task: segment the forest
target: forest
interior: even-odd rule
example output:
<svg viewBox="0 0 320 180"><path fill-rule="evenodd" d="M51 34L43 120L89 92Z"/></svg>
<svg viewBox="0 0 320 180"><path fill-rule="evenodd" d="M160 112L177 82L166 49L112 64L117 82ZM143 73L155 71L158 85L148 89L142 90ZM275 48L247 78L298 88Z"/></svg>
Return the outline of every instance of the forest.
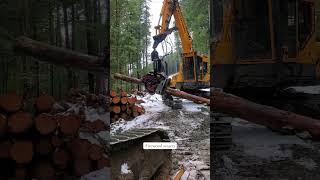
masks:
<svg viewBox="0 0 320 180"><path fill-rule="evenodd" d="M71 87L81 87L89 88L93 92L95 76L92 74L70 68L60 67L38 61L34 58L13 52L12 45L14 39L22 35L42 42L87 54L98 56L105 56L108 43L109 35L107 8L108 0L12 0L8 1L4 0L0 2L0 22L1 20L0 30L0 93L14 90L23 93L29 92L30 96L36 96L43 92L47 92L57 98L61 98Z"/></svg>
<svg viewBox="0 0 320 180"><path fill-rule="evenodd" d="M134 76L139 78L150 71L152 71L152 64L150 57L153 40L151 36L150 7L153 1L151 0L111 0L110 3L110 32L111 60L110 64L112 74L116 72L123 74ZM209 0L180 0L184 17L186 21L189 31L193 38L194 49L202 53L208 53L209 33ZM177 33L175 33L174 50L165 58L168 64L168 70L169 74L177 72L180 58L181 46ZM138 88L136 85L124 83L120 81L112 79L111 82L112 89L133 89Z"/></svg>
<svg viewBox="0 0 320 180"><path fill-rule="evenodd" d="M317 17L316 28L317 38L320 42L320 1L316 1L317 5L316 3L316 13Z"/></svg>

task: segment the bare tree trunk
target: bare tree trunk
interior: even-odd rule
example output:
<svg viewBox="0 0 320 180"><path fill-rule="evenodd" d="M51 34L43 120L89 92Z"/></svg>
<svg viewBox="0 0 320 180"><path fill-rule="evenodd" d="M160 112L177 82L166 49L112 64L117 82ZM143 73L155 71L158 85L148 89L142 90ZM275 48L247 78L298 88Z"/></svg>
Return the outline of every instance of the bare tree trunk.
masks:
<svg viewBox="0 0 320 180"><path fill-rule="evenodd" d="M148 65L148 36L146 33L145 40L145 66L147 69Z"/></svg>
<svg viewBox="0 0 320 180"><path fill-rule="evenodd" d="M53 12L55 5L55 0L49 0L49 42L52 46L55 42L54 29L54 21ZM54 75L54 65L50 64L49 66L50 70L50 79L51 89L51 93L49 94L53 95L54 89L53 77Z"/></svg>
<svg viewBox="0 0 320 180"><path fill-rule="evenodd" d="M116 34L116 39L119 39L119 13L118 0L114 0L116 1L115 4L116 8L115 17L116 29L118 30ZM116 41L116 49L115 56L117 59L116 58L117 64L117 72L120 73L121 73L121 69L119 61L119 43L120 42ZM116 82L117 86L119 83L119 82L117 79ZM120 83L122 83L121 81Z"/></svg>
<svg viewBox="0 0 320 180"><path fill-rule="evenodd" d="M85 12L86 20L88 24L92 24L92 15L91 11L92 5L91 0L85 0ZM93 46L92 44L93 38L92 34L88 28L87 30L87 46L88 54L93 54L94 52ZM89 91L90 93L94 93L94 75L92 73L88 73L88 77Z"/></svg>
<svg viewBox="0 0 320 180"><path fill-rule="evenodd" d="M75 14L77 11L75 3L76 3L75 0L72 0L71 11L72 28L71 35L71 49L74 50L76 49L76 20ZM79 86L79 82L76 74L74 72L72 75L73 86L74 88L78 88Z"/></svg>
<svg viewBox="0 0 320 180"><path fill-rule="evenodd" d="M65 47L68 49L70 49L70 41L69 32L69 28L68 24L69 26L68 19L67 6L64 1L63 3L62 1L63 15L64 26L65 34Z"/></svg>
<svg viewBox="0 0 320 180"><path fill-rule="evenodd" d="M101 73L105 73L107 69L103 67L104 59L100 57L95 56L91 56L86 54L81 53L65 49L66 48L60 48L53 46L37 41L31 39L26 37L18 37L15 43L15 51L19 51L43 61L46 61L55 64L59 65L68 66L92 72Z"/></svg>
<svg viewBox="0 0 320 180"><path fill-rule="evenodd" d="M105 92L105 77L103 76L96 75L95 85L95 93L97 94ZM97 24L101 24L101 21L99 21L101 14L99 14L100 6L100 5L98 2L101 0L94 0L93 5L93 23ZM100 52L100 44L101 40L100 33L99 34L96 27L93 40L94 39L96 46L95 44L95 49L96 53L99 52Z"/></svg>
<svg viewBox="0 0 320 180"><path fill-rule="evenodd" d="M57 19L56 32L56 45L57 47L61 47L62 46L61 39L61 29L60 14L60 5L61 4L57 3L56 12Z"/></svg>
<svg viewBox="0 0 320 180"><path fill-rule="evenodd" d="M65 46L68 50L69 49L71 48L70 41L69 25L68 20L69 20L68 15L68 8L66 2L63 1L62 3L63 13L64 28L65 32ZM73 74L72 70L68 68L67 70L68 78L67 76L68 80L68 87L69 89L73 87L74 82L73 81Z"/></svg>

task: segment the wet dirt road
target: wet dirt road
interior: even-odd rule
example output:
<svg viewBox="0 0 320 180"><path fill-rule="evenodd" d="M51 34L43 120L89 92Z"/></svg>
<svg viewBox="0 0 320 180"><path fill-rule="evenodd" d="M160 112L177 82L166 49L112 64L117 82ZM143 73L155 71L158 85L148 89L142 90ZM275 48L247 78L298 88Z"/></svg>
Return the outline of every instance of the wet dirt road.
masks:
<svg viewBox="0 0 320 180"><path fill-rule="evenodd" d="M232 136L233 140L233 148L228 152L220 153L216 153L214 170L216 171L214 176L216 180L269 180L316 180L320 179L320 149L319 151L320 143L302 139L294 135L285 135L274 132L262 126L257 125L235 118L232 119L233 132Z"/></svg>
<svg viewBox="0 0 320 180"><path fill-rule="evenodd" d="M184 166L189 173L189 180L210 180L210 124L209 109L205 107L200 107L200 105L198 110L192 109L184 108L180 110L173 110L166 112L162 112L160 116L154 121L159 122L163 122L163 126L164 125L170 128L166 129L169 134L171 141L177 142L178 146L178 150L173 150L172 159L173 160L172 165L173 169L171 174L173 175L177 172L180 165L184 165ZM190 102L184 102L184 106L187 103L192 103Z"/></svg>
<svg viewBox="0 0 320 180"><path fill-rule="evenodd" d="M146 111L144 115L138 117L131 121L123 121L115 123L111 125L111 132L122 132L130 129L139 128L154 128L161 129L167 132L170 138L171 142L177 142L178 146L178 149L172 151L172 166L171 177L179 170L180 165L183 165L189 173L189 180L210 180L210 124L209 107L202 105L198 105L186 100L182 100L182 109L172 109L162 103L161 97L155 96L148 96L143 98L144 103L140 104L145 107Z"/></svg>

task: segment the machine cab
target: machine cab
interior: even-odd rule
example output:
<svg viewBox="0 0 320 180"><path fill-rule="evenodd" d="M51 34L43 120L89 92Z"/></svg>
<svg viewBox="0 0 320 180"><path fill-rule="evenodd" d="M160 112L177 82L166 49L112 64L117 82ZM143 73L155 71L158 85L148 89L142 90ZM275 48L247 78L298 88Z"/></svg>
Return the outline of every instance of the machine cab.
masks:
<svg viewBox="0 0 320 180"><path fill-rule="evenodd" d="M240 86L271 87L277 84L297 79L314 79L316 70L314 69L318 57L315 49L316 45L315 24L316 20L315 15L315 2L311 0L239 0L233 1L213 0L211 10L211 41L211 59L213 78L213 84L218 87L224 88L228 86L238 87Z"/></svg>

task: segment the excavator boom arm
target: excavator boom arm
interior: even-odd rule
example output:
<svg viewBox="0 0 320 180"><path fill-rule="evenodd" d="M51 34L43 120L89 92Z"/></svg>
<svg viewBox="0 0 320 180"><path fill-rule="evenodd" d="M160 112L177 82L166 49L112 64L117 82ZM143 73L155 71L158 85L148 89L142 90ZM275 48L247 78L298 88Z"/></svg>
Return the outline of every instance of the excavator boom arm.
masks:
<svg viewBox="0 0 320 180"><path fill-rule="evenodd" d="M158 25L156 28L156 36L154 37L155 43L153 47L155 49L159 43L163 41L166 37L168 35L174 30L177 30L182 44L183 53L188 53L192 52L192 39L187 29L187 27L181 11L181 8L179 3L178 0L164 0L162 8ZM175 22L176 26L175 28L169 28L172 16L175 18ZM161 24L160 26L160 22L161 20Z"/></svg>

